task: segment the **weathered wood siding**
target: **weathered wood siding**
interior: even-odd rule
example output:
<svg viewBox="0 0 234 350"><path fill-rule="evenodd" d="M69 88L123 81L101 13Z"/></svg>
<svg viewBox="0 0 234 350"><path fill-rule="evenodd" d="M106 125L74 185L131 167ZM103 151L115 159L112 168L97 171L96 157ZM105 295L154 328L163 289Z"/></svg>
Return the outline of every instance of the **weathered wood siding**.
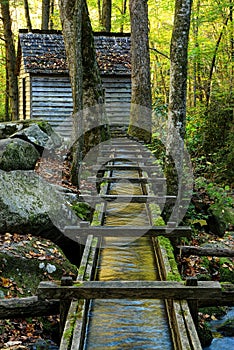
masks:
<svg viewBox="0 0 234 350"><path fill-rule="evenodd" d="M72 115L73 107L71 86L70 81L68 76L35 76L31 75L31 119L42 119L48 121L55 130L59 132L63 136L70 136L72 123Z"/></svg>
<svg viewBox="0 0 234 350"><path fill-rule="evenodd" d="M106 110L110 125L118 125L122 126L123 125L128 125L129 121L130 112L131 92L131 80L130 76L102 76L103 85L105 90L105 94Z"/></svg>
<svg viewBox="0 0 234 350"><path fill-rule="evenodd" d="M21 59L20 72L18 81L19 97L19 118L20 120L25 119L29 119L31 114L31 100L30 102L31 93L30 74L25 72L24 67L23 61Z"/></svg>
<svg viewBox="0 0 234 350"><path fill-rule="evenodd" d="M19 79L20 107L20 119L42 119L48 121L55 130L65 137L69 137L71 135L72 125L72 113L73 107L71 86L70 81L68 76L32 75L25 73L22 68ZM128 127L127 126L129 122L131 93L131 83L130 76L102 76L103 85L105 90L105 95L106 111L110 125L116 126L116 125Z"/></svg>

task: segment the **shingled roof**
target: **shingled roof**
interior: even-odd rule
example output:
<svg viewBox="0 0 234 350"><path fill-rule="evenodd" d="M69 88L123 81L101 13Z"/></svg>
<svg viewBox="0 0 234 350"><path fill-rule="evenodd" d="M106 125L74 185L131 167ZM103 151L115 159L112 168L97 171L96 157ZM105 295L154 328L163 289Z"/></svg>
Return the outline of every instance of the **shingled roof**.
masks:
<svg viewBox="0 0 234 350"><path fill-rule="evenodd" d="M58 74L68 74L68 69L64 44L62 33L58 31L44 32L37 31L35 32L30 32L20 31L19 36L19 43L18 58L23 57L25 71L29 73ZM95 33L94 37L97 57L97 61L99 65L102 74L108 75L113 74L118 74L122 75L126 74L130 74L131 67L130 56L130 35Z"/></svg>

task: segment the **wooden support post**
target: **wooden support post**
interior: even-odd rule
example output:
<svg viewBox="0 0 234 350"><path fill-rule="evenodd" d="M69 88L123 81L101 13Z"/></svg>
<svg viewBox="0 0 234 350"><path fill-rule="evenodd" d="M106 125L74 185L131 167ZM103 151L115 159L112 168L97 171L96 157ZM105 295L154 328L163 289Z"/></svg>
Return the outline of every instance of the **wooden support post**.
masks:
<svg viewBox="0 0 234 350"><path fill-rule="evenodd" d="M198 329L198 299L194 299L196 300L188 300L188 304L191 314L192 317L195 325L196 329ZM186 286L198 286L198 282L197 277L188 277L186 280Z"/></svg>
<svg viewBox="0 0 234 350"><path fill-rule="evenodd" d="M66 321L67 316L71 302L72 301L68 299L61 299L60 302L60 337L62 337L63 332ZM73 281L71 277L62 277L61 282L61 286L71 286L73 285Z"/></svg>

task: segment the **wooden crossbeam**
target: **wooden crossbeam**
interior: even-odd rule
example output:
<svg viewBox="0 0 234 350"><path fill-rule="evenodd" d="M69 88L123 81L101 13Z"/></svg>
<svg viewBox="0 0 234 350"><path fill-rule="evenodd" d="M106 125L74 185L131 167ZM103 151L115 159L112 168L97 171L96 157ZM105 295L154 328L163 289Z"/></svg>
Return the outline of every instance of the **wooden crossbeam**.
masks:
<svg viewBox="0 0 234 350"><path fill-rule="evenodd" d="M147 156L147 157L149 156L155 159L150 151L145 150L133 149L123 149L110 148L106 149L102 149L97 153L101 156L111 155L116 156L120 155L123 156L132 155L136 155Z"/></svg>
<svg viewBox="0 0 234 350"><path fill-rule="evenodd" d="M106 164L108 165L103 165L102 164L101 169L99 165L95 165L91 168L95 171L102 171L121 170L130 170L145 171L150 173L159 171L159 167L157 166L143 165L139 164L131 165L124 165L116 164L110 165Z"/></svg>
<svg viewBox="0 0 234 350"><path fill-rule="evenodd" d="M176 196L163 196L143 195L122 195L118 194L98 195L82 195L81 193L80 198L84 201L90 203L102 203L103 201L112 202L112 201L126 203L150 203L163 204L166 202L164 201L170 202L174 202L176 198Z"/></svg>
<svg viewBox="0 0 234 350"><path fill-rule="evenodd" d="M202 300L210 298L220 298L222 294L221 286L219 282L199 281L197 286L187 286L179 282L171 281L89 281L79 282L79 281L72 286L65 287L53 282L40 282L37 293L39 298L46 299L78 299L176 299L180 300L182 299L193 300L197 299Z"/></svg>
<svg viewBox="0 0 234 350"><path fill-rule="evenodd" d="M210 298L206 300L200 300L198 301L199 307L204 307L215 306L219 305L220 306L234 306L234 284L228 283L223 283L222 285L221 283L222 289L222 294L221 298L217 298L217 299Z"/></svg>
<svg viewBox="0 0 234 350"><path fill-rule="evenodd" d="M102 145L101 144L101 149L107 149L107 150L111 148L118 150L120 147L136 149L138 150L139 148L139 144L135 143L132 142L127 139L125 140L123 140L116 142L112 140L111 141L108 145L107 143Z"/></svg>
<svg viewBox="0 0 234 350"><path fill-rule="evenodd" d="M117 156L113 157L111 154L109 157L99 157L97 158L97 162L98 164L102 164L108 161L109 162L127 162L142 163L151 165L154 160L154 159L149 157L149 155L147 158L130 156ZM133 163L132 165L134 165Z"/></svg>
<svg viewBox="0 0 234 350"><path fill-rule="evenodd" d="M84 227L72 226L68 226L64 228L65 235L70 237L75 240L77 236L86 236L94 234L97 237L132 237L149 236L153 237L162 236L170 238L173 237L185 237L191 235L191 227L177 227L155 226L140 226L136 227L132 226L90 226L88 225Z"/></svg>
<svg viewBox="0 0 234 350"><path fill-rule="evenodd" d="M212 248L210 247L206 247L186 246L177 246L177 249L180 254L187 255L207 256L226 257L234 257L234 249L221 248L217 247Z"/></svg>
<svg viewBox="0 0 234 350"><path fill-rule="evenodd" d="M161 178L157 177L153 178L143 177L135 177L137 178L131 177L99 177L93 176L87 178L87 181L94 183L98 183L105 182L112 183L121 181L122 182L140 183L142 184L157 183L158 185L165 184L166 182L166 178Z"/></svg>

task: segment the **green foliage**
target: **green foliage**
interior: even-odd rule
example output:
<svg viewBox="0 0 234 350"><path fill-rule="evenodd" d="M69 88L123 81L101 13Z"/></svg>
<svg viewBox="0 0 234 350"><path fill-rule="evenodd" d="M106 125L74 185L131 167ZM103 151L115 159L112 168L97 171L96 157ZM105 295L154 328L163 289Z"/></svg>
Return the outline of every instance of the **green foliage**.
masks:
<svg viewBox="0 0 234 350"><path fill-rule="evenodd" d="M230 194L230 190L231 190L230 186L227 185L223 187L225 188L219 186L214 183L209 181L202 177L200 177L195 180L195 187L200 190L202 187L209 196L210 200L213 204L222 208L223 208L227 207L232 208L234 204L234 201Z"/></svg>
<svg viewBox="0 0 234 350"><path fill-rule="evenodd" d="M91 207L86 203L82 202L75 202L77 203L73 203L72 207L71 207L75 212L77 216L81 219L85 221L90 221L91 217L92 211Z"/></svg>
<svg viewBox="0 0 234 350"><path fill-rule="evenodd" d="M233 268L234 268L233 263L230 258L219 258L215 257L211 259L207 257L203 257L202 260L202 265L208 270L209 274L214 275L214 277L219 279L220 282L225 282L234 283L234 279Z"/></svg>
<svg viewBox="0 0 234 350"><path fill-rule="evenodd" d="M205 213L201 211L197 211L195 205L192 203L190 203L184 219L184 223L188 224L194 227L202 227L207 225L208 214Z"/></svg>
<svg viewBox="0 0 234 350"><path fill-rule="evenodd" d="M123 0L117 0L112 2L112 20L111 31L114 32L130 32L130 21L129 12L128 5L126 9L127 11L124 15L123 10ZM97 2L96 0L87 0L90 15L93 29L95 31L102 31L103 29L102 25L100 24L99 17ZM102 5L102 0L101 3Z"/></svg>

